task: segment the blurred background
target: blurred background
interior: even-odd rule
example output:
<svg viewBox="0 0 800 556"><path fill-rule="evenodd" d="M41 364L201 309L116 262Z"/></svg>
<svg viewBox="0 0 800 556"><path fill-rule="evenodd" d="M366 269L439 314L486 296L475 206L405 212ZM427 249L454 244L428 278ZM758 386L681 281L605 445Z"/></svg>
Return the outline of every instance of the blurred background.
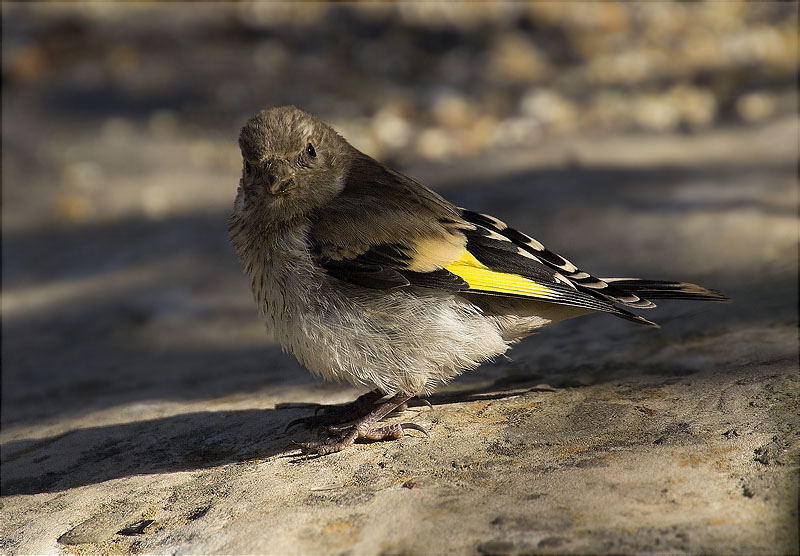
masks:
<svg viewBox="0 0 800 556"><path fill-rule="evenodd" d="M291 550L322 554L339 545L307 545L310 511L320 504L307 487L354 481L367 490L392 477L393 454L405 452L393 496L416 469L430 469L433 483L409 493L441 503L475 552L482 534L524 538L544 522L557 536L592 537L584 544L546 544L544 550L564 552L791 552L796 543L795 491L797 474L789 454L797 454L797 23L798 2L608 2L306 3L2 2L2 509L7 526L0 537L0 552L54 553L65 543L105 542L83 552L154 552L239 553L270 552L247 542L284 535ZM290 440L309 439L286 423L309 412L296 402L341 403L355 398L354 389L317 382L266 336L227 236L227 223L242 167L236 139L243 123L258 109L292 103L331 124L358 148L429 185L460 206L496 215L598 276L686 280L721 289L735 300L732 304L667 303L645 315L664 326L656 332L602 314L563 323L521 343L505 358L466 374L436 393L419 421L433 419L429 439L407 438L394 445L354 449L330 467L328 460L297 465L282 457ZM363 545L355 552L415 553L441 545L442 514L366 504L374 494L352 491L330 507L379 519L382 527L351 529L418 537L415 545ZM473 532L462 516L485 505L454 497L478 488L500 494L512 469L523 472L512 495L495 501L523 517L486 522ZM113 533L146 516L159 520L157 535L125 537ZM668 452L674 455L652 474L653 491L629 475ZM480 403L502 412L476 433ZM99 504L115 500L134 513L115 514ZM528 392L525 405L503 405L512 393ZM595 504L597 519L584 522L581 511ZM578 490L574 503L561 494L565 484ZM274 497L285 486L300 489L290 498ZM538 491L546 480L556 481L547 496ZM463 475L477 457L479 474ZM139 513L145 499L157 514ZM527 463L499 461L501 452ZM523 447L496 453L485 446ZM213 543L186 548L189 538ZM536 543L515 552L538 552Z"/></svg>
<svg viewBox="0 0 800 556"><path fill-rule="evenodd" d="M3 2L3 371L4 423L60 414L77 394L89 404L113 405L131 399L211 396L266 386L265 369L281 356L264 335L227 240L226 222L242 165L235 140L242 123L258 109L291 103L320 116L360 149L419 178L460 204L495 213L601 274L669 271L671 264L638 247L610 258L597 250L594 241L625 242L632 232L642 233L649 247L693 244L696 249L680 251L685 275L668 277L698 280L723 274L732 257L717 246L746 243L786 275L795 223L793 180L796 144L797 4L789 2L671 2L413 3L28 3ZM778 213L781 242L764 246L755 234L744 240L724 235L743 226L764 227L752 214ZM741 210L720 224L702 215L677 225L666 217L714 205ZM634 228L621 227L618 205L633 202L644 215L628 217ZM695 181L678 191L668 188L689 176ZM746 272L765 272L753 264Z"/></svg>
<svg viewBox="0 0 800 556"><path fill-rule="evenodd" d="M689 134L717 126L747 125L794 113L797 60L796 3L788 2L615 3L611 2L331 4L327 3L203 3L189 6L179 3L59 3L3 4L3 157L7 230L37 225L69 225L133 215L156 218L225 199L241 163L234 144L241 123L260 108L293 103L331 123L358 148L389 163L406 165L420 161L450 163L501 150L533 150L557 136L570 135L599 138L620 132ZM211 171L230 176L225 183L188 189L175 183Z"/></svg>

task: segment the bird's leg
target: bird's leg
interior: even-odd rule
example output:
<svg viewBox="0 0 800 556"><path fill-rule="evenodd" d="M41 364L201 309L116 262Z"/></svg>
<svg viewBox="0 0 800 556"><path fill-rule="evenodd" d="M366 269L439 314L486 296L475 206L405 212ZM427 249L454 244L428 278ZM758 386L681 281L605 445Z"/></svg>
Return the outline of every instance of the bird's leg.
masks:
<svg viewBox="0 0 800 556"><path fill-rule="evenodd" d="M410 429L425 432L420 426L409 423L395 424L373 429L373 425L401 405L408 401L410 396L403 394L396 394L388 400L378 405L370 412L347 427L341 428L330 427L328 430L332 437L339 438L332 443L330 438L327 442L301 444L300 449L305 454L324 455L340 451L351 445L358 439L362 439L374 441L400 439L403 435L404 430Z"/></svg>
<svg viewBox="0 0 800 556"><path fill-rule="evenodd" d="M286 430L298 424L302 424L309 428L341 425L348 422L353 421L367 414L374 409L376 400L377 401L384 397L384 393L376 389L361 395L354 401L342 406L322 406L322 415L317 415L296 419L291 422L286 426Z"/></svg>

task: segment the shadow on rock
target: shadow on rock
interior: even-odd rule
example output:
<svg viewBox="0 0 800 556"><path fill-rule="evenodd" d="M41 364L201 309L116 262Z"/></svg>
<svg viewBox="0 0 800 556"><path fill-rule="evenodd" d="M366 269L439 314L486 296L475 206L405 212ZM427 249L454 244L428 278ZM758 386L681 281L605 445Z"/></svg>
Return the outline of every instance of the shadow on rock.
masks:
<svg viewBox="0 0 800 556"><path fill-rule="evenodd" d="M14 441L2 445L3 462L2 496L60 491L129 476L195 470L271 456L291 450L293 440L309 440L310 432L299 430L284 434L285 425L299 412L249 409L251 410L190 413L144 421L80 429L44 439Z"/></svg>
<svg viewBox="0 0 800 556"><path fill-rule="evenodd" d="M13 441L2 445L2 496L55 492L135 475L190 471L269 457L293 451L296 443L316 440L316 432L299 425L286 430L286 426L293 420L311 415L324 405L300 402L281 404L275 409L187 413L163 418L79 429L43 439ZM503 390L495 383L484 383L453 392L436 393L427 399L435 406L479 401L499 400L535 391L554 393L555 389L519 385L513 390Z"/></svg>

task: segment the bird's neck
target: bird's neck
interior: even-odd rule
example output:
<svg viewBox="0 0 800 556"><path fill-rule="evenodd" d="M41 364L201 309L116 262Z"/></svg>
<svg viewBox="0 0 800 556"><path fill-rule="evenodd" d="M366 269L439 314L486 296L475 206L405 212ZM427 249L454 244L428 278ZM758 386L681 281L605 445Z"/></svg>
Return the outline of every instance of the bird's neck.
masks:
<svg viewBox="0 0 800 556"><path fill-rule="evenodd" d="M291 302L284 297L288 293L302 296L306 292L299 291L313 272L314 268L307 242L308 221L301 221L288 225L275 226L265 222L252 219L241 219L235 213L231 220L230 229L231 242L250 281L251 288L262 315L269 316L274 320L278 315L272 313L291 311ZM278 298L289 305L280 307L272 306Z"/></svg>

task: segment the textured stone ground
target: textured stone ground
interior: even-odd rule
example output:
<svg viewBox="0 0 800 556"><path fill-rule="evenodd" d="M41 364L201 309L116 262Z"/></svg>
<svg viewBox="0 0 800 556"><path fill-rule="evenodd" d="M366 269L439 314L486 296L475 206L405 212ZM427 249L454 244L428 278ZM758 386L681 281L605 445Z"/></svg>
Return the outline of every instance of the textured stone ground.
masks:
<svg viewBox="0 0 800 556"><path fill-rule="evenodd" d="M302 404L346 402L358 392L316 382L265 336L226 238L226 219L237 178L235 144L229 137L210 143L220 162L175 173L175 160L199 160L191 153L209 145L171 139L142 146L136 136L98 146L93 137L77 135L72 149L89 151L101 165L127 157L132 171L114 190L121 199L135 198L142 185L131 175L168 188L172 206L190 207L180 214L129 217L62 228L24 225L43 212L4 178L3 294L2 487L0 550L7 553L434 553L629 552L798 553L798 419L796 119L790 118L756 127L657 137L624 136L553 143L534 152L511 152L458 165L407 169L458 204L491 213L524 230L596 274L692 280L721 289L736 300L731 304L667 303L647 315L664 326L651 331L602 315L561 324L523 342L505 359L463 376L430 398L433 408L413 408L400 418L424 425L430 437L413 433L395 443L366 444L320 459L299 458L290 442L312 438L301 429L283 433L286 423L312 410Z"/></svg>

